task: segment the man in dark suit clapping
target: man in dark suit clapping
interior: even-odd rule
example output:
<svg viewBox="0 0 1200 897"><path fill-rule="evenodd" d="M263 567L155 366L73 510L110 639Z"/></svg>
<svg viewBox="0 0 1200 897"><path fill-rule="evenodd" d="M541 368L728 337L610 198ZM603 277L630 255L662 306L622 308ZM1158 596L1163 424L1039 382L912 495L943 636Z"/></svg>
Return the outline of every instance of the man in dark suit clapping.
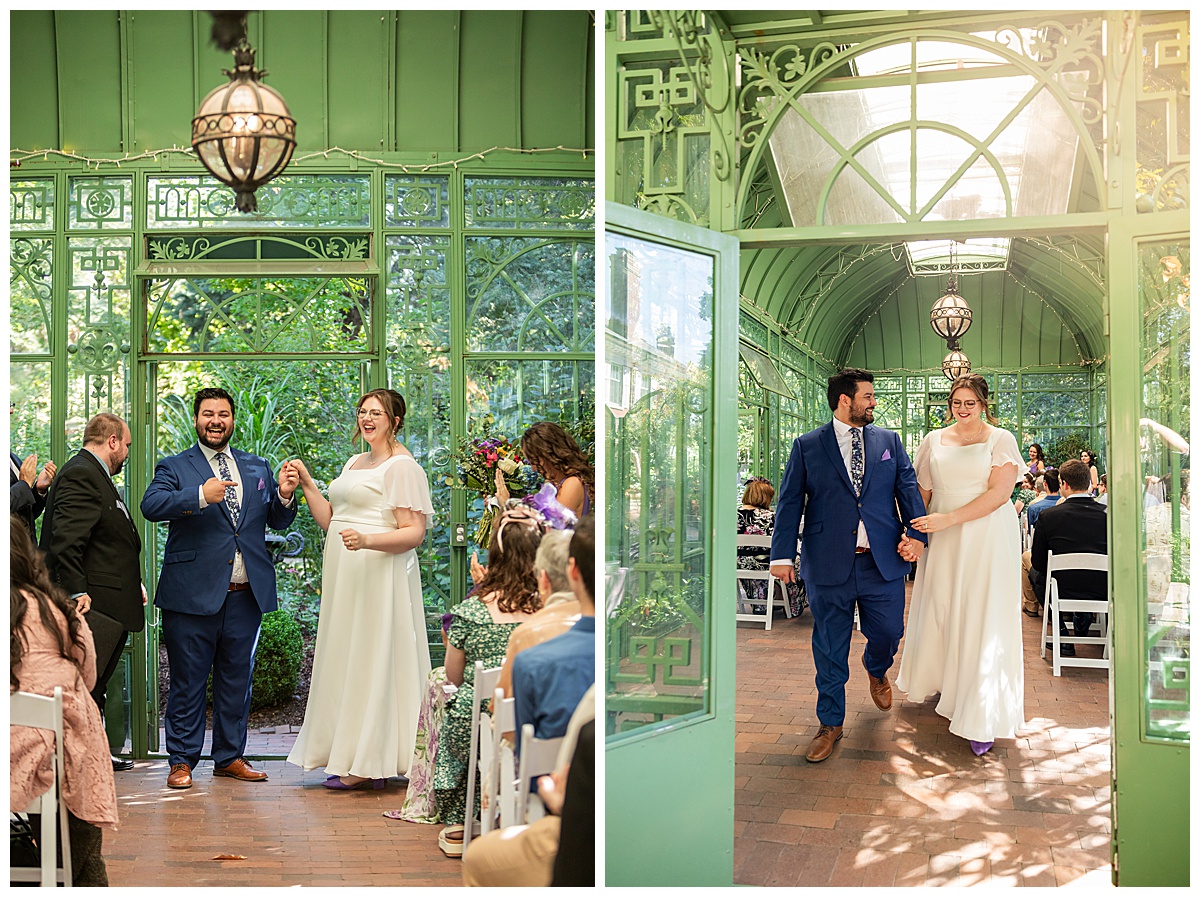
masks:
<svg viewBox="0 0 1200 897"><path fill-rule="evenodd" d="M1090 496L1091 483L1089 468L1078 460L1069 460L1059 468L1060 489L1064 501L1041 512L1030 553L1030 580L1040 603L1044 603L1047 552L1053 551L1056 556L1069 553L1107 554L1107 509ZM1056 574L1060 596L1065 599L1089 599L1101 602L1107 600L1107 574L1100 571L1065 571ZM1090 613L1074 612L1072 625L1076 635L1084 635L1095 617ZM1062 645L1062 653L1068 656L1074 656L1074 645ZM1060 619L1060 632L1066 635L1064 624Z"/></svg>
<svg viewBox="0 0 1200 897"><path fill-rule="evenodd" d="M75 600L94 634L98 674L92 696L103 714L107 685L116 669L129 632L144 629L146 595L141 582L139 558L141 545L139 535L112 477L121 471L131 449L131 432L123 420L112 413L100 413L85 426L83 448L63 466L53 481L47 498L40 545L52 578ZM132 769L132 761L113 759L114 769Z"/></svg>

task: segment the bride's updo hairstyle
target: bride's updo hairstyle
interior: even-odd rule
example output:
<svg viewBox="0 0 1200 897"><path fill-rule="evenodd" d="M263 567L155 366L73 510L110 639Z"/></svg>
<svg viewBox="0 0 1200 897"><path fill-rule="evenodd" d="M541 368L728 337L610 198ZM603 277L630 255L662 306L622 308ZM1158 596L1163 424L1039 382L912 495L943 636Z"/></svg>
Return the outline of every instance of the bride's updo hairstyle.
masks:
<svg viewBox="0 0 1200 897"><path fill-rule="evenodd" d="M386 388L378 388L370 391L360 397L356 404L356 411L353 439L362 438L358 414L367 400L373 398L378 401L391 420L391 428L389 444L393 451L397 443L396 434L403 428L406 411L406 404L401 394L394 390Z"/></svg>
<svg viewBox="0 0 1200 897"><path fill-rule="evenodd" d="M983 407L983 417L990 425L999 426L999 419L992 413L988 397L989 393L987 382L981 375L972 373L957 378L951 383L949 395L947 401L947 423L954 422L954 416L951 409L951 403L956 391L964 388L970 390Z"/></svg>

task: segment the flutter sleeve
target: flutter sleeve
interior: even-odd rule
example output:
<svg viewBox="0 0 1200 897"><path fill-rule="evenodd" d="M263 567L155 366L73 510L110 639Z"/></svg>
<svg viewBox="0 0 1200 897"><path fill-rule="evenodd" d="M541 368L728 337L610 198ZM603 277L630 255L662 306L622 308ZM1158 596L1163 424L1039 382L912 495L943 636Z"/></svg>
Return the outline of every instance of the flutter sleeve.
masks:
<svg viewBox="0 0 1200 897"><path fill-rule="evenodd" d="M913 460L917 480L919 487L927 491L933 491L933 483L930 465L932 446L931 440L935 438L937 431L932 431L925 436L919 446Z"/></svg>
<svg viewBox="0 0 1200 897"><path fill-rule="evenodd" d="M1019 477L1024 461L1014 436L1009 431L1000 429L995 432L991 441L991 467L1001 467L1008 464L1016 465Z"/></svg>
<svg viewBox="0 0 1200 897"><path fill-rule="evenodd" d="M384 474L383 499L383 509L388 510L400 508L413 510L425 515L427 528L433 526L433 508L427 474L414 459L403 457L388 466Z"/></svg>

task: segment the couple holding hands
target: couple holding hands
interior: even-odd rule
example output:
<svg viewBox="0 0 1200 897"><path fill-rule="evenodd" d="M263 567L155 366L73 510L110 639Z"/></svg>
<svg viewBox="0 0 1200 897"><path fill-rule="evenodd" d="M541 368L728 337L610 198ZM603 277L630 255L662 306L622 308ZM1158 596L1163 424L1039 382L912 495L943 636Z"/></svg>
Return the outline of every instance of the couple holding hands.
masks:
<svg viewBox="0 0 1200 897"><path fill-rule="evenodd" d="M413 751L422 685L430 669L417 550L432 519L433 507L426 473L396 438L406 413L403 397L391 389L374 389L358 399L355 437L365 440L369 450L351 457L324 497L302 460L286 460L274 477L266 460L230 447L235 417L234 400L224 389L200 389L193 405L197 444L160 462L140 505L145 519L171 523L155 603L160 609L171 674L165 721L171 788L189 788L204 742L207 673L213 674L213 731L211 752L215 775L257 782L268 778L244 759L254 657L262 615L278 608L274 569L265 544L265 528L284 529L296 518L295 491L300 488L317 523L332 536L325 543L320 612L311 686L304 724L288 760L307 769L325 767L331 774L325 785L340 790L406 773Z"/></svg>
<svg viewBox="0 0 1200 897"><path fill-rule="evenodd" d="M947 427L927 433L911 463L898 434L872 425L876 403L871 373L848 368L830 378L827 396L834 420L796 439L780 487L771 552L771 572L784 583L795 581L794 558L803 517L801 566L814 623L812 644L817 673L819 729L805 758L814 763L827 759L843 735L848 658L856 604L866 645L862 658L872 699L879 710L891 710L892 690L888 675L904 631L905 577L914 561L918 564L906 646L896 686L917 703L939 694L936 712L950 720L949 731L968 740L976 756L987 752L996 738L1012 737L1024 723L1019 534L1010 496L1022 459L1014 435L998 427L989 409L987 381L972 373L951 383Z"/></svg>

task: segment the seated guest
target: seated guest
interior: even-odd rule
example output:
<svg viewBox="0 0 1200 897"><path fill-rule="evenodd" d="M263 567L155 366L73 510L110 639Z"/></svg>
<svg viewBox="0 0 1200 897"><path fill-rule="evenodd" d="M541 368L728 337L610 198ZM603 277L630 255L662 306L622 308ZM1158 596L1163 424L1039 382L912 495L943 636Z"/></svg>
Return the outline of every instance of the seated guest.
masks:
<svg viewBox="0 0 1200 897"><path fill-rule="evenodd" d="M1039 516L1045 510L1056 505L1060 498L1059 492L1060 474L1058 470L1050 469L1044 473L1044 486L1046 494L1031 504L1027 509L1027 516L1028 526L1031 531L1035 530Z"/></svg>
<svg viewBox="0 0 1200 897"><path fill-rule="evenodd" d="M1108 502L1107 489L1107 474L1100 474L1097 490L1097 501L1101 504L1107 506Z"/></svg>
<svg viewBox="0 0 1200 897"><path fill-rule="evenodd" d="M413 756L408 767L405 799L400 810L386 810L382 815L391 819L420 823L437 824L440 820L433 787L433 779L438 740L445 715L447 677L445 665L431 669L427 678L419 714ZM454 616L448 613L442 616L442 640L444 648L449 648L447 633Z"/></svg>
<svg viewBox="0 0 1200 897"><path fill-rule="evenodd" d="M543 517L533 509L523 506L504 511L491 539L487 571L473 595L452 609L453 619L447 635L446 670L447 680L459 688L448 700L445 718L439 737L434 774L435 799L444 827L439 836L439 845L447 856L460 857L462 852L474 688L474 664L480 660L487 669L501 666L510 636L517 625L528 620L541 605L534 573L534 559L546 525ZM478 794L474 795L473 806L479 807Z"/></svg>
<svg viewBox="0 0 1200 897"><path fill-rule="evenodd" d="M572 714L586 691L595 682L594 518L590 515L580 520L570 541L568 568L568 578L581 608L581 618L565 633L520 652L513 660L513 684L516 732L520 732L525 723L533 723L535 737L543 739L560 737L565 733Z"/></svg>
<svg viewBox="0 0 1200 897"><path fill-rule="evenodd" d="M1015 511L1019 516L1037 497L1035 480L1032 474L1026 473L1021 481L1016 484L1010 500L1014 505Z"/></svg>
<svg viewBox="0 0 1200 897"><path fill-rule="evenodd" d="M595 851L594 736L595 699L593 686L587 691L574 712L557 759L555 772L539 779L539 794L548 814L527 825L505 827L473 839L464 857L462 882L468 886L510 886L537 887L551 885L594 886Z"/></svg>
<svg viewBox="0 0 1200 897"><path fill-rule="evenodd" d="M77 886L107 887L108 881L103 855L101 826L114 827L118 821L116 793L108 743L98 707L89 695L98 674L91 632L83 618L64 593L51 583L45 563L21 517L10 515L10 690L52 696L57 685L63 689L64 797L67 806L73 883ZM32 800L55 784L50 770L54 753L53 734L29 727L10 727L10 812L24 812Z"/></svg>
<svg viewBox="0 0 1200 897"><path fill-rule="evenodd" d="M1063 464L1059 470L1063 503L1042 512L1029 555L1028 578L1040 604L1044 604L1047 555L1051 550L1056 555L1079 553L1107 554L1107 517L1105 508L1089 495L1091 481L1087 466L1083 462L1072 460ZM1065 571L1056 575L1060 597L1067 600L1084 599L1107 601L1107 574L1100 571ZM1060 614L1060 634L1066 634L1064 617L1073 616L1072 627L1076 636L1085 635L1095 617L1092 613ZM1074 646L1062 645L1063 656L1074 656Z"/></svg>
<svg viewBox="0 0 1200 897"><path fill-rule="evenodd" d="M571 587L568 575L569 548L573 530L554 530L545 534L538 548L534 564L542 606L531 618L517 627L510 637L498 685L507 697L512 697L512 663L515 656L522 651L562 634L572 627L581 615L581 606Z"/></svg>
<svg viewBox="0 0 1200 897"><path fill-rule="evenodd" d="M769 536L773 534L775 515L770 505L775 493L773 486L765 478L754 476L749 480L744 491L742 503L738 510L737 534L742 535L758 535ZM754 570L769 570L770 546L761 548L738 547L737 569ZM807 606L807 599L803 582L800 577L799 556L798 552L795 560L796 576L795 583L778 584L785 588L792 616L799 616ZM752 603L765 604L767 581L746 581L741 586L753 593L746 596Z"/></svg>

